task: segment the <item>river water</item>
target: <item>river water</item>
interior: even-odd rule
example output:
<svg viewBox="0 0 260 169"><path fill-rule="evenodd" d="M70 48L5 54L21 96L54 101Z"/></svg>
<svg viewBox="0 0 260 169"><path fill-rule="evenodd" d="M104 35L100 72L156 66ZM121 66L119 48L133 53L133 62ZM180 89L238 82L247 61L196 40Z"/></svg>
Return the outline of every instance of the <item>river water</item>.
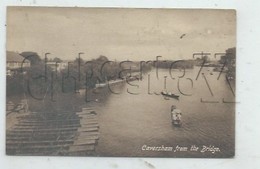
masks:
<svg viewBox="0 0 260 169"><path fill-rule="evenodd" d="M199 67L195 67L194 69L185 71L185 75L182 77L183 71L177 70L173 70L171 76L168 69L158 69L158 79L156 73L156 68L144 75L142 80L129 82L132 84L122 83L112 87L113 92L118 94L111 94L107 88L102 89L94 96L98 100L87 104L98 112L100 126L100 138L96 150L98 156L120 156L173 157L231 157L234 155L235 123L235 103L223 103L223 99L227 102L233 102L235 98L225 78L223 73L218 80L219 72L212 72L212 68L203 68L198 77ZM176 105L182 112L183 125L179 128L171 125L170 110L171 105ZM157 95L162 91L166 89L168 91L180 95L180 100L172 99L167 100L161 95ZM144 150L144 147L158 147L173 147L173 151L151 151ZM203 146L213 146L219 150L214 153L211 151L201 152ZM192 144L200 148L196 151L189 151ZM182 151L174 151L176 146L183 147ZM178 82L180 91L178 89Z"/></svg>

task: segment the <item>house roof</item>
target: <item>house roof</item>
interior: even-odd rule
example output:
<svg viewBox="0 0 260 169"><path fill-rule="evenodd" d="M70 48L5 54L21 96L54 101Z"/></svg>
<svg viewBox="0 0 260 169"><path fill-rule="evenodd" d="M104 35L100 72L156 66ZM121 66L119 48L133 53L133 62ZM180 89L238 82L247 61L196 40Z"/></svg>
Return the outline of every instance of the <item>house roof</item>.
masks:
<svg viewBox="0 0 260 169"><path fill-rule="evenodd" d="M23 62L24 61L24 57L19 54L15 52L7 51L6 54L6 61L9 62ZM30 62L27 60L25 60L25 62Z"/></svg>

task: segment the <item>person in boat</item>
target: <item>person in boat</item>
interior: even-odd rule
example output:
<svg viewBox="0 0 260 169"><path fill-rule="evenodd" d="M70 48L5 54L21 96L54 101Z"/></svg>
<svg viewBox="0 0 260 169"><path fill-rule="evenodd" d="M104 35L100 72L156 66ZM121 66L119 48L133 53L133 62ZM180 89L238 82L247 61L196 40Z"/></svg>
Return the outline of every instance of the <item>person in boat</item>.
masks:
<svg viewBox="0 0 260 169"><path fill-rule="evenodd" d="M177 109L175 105L172 105L171 110L171 112L172 120L178 123L179 125L181 122L181 111L178 109Z"/></svg>
<svg viewBox="0 0 260 169"><path fill-rule="evenodd" d="M181 112L177 112L176 115L175 119L179 124L181 121Z"/></svg>
<svg viewBox="0 0 260 169"><path fill-rule="evenodd" d="M176 110L176 106L174 105L173 105L171 107L171 111L172 113L175 108Z"/></svg>

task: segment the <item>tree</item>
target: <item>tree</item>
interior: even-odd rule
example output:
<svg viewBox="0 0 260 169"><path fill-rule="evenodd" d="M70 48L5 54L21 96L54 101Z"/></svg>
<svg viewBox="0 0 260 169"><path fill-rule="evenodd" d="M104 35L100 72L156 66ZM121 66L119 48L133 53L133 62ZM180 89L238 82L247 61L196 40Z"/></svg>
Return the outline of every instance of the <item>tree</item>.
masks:
<svg viewBox="0 0 260 169"><path fill-rule="evenodd" d="M108 58L105 56L101 55L95 60L100 63L104 63L104 62L108 61Z"/></svg>
<svg viewBox="0 0 260 169"><path fill-rule="evenodd" d="M57 62L62 62L62 60L60 58L56 57L50 61Z"/></svg>
<svg viewBox="0 0 260 169"><path fill-rule="evenodd" d="M223 56L221 56L221 58L219 62L222 64L226 63L227 66L230 66L235 64L236 56L236 48L234 47L235 48L230 48L226 50L226 54Z"/></svg>
<svg viewBox="0 0 260 169"><path fill-rule="evenodd" d="M40 57L36 52L26 51L27 52L23 52L19 55L21 55L25 58L26 58L30 61L31 65L35 65L40 63L41 62L41 58Z"/></svg>
<svg viewBox="0 0 260 169"><path fill-rule="evenodd" d="M236 62L236 48L230 48L226 50L226 54L220 58L219 63L223 64L227 64L226 65L228 68L234 66Z"/></svg>
<svg viewBox="0 0 260 169"><path fill-rule="evenodd" d="M220 58L219 63L224 64L226 65L224 66L226 66L228 70L227 69L227 74L228 76L233 78L234 79L235 79L236 71L236 49L234 46L233 48L229 48L226 50L226 54L223 56L221 56L221 60Z"/></svg>
<svg viewBox="0 0 260 169"><path fill-rule="evenodd" d="M206 61L204 62L206 63L210 62L210 58L206 55L204 56L202 56L202 61Z"/></svg>

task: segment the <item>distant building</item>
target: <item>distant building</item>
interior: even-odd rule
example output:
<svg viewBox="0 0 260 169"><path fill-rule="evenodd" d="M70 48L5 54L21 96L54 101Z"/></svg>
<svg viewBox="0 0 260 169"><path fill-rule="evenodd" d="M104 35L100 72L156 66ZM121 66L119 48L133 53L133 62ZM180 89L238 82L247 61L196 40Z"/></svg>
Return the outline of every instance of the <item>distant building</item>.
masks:
<svg viewBox="0 0 260 169"><path fill-rule="evenodd" d="M7 51L6 54L6 66L7 70L6 74L9 76L14 75L12 74L16 73L22 69L20 68L26 68L30 67L30 61L26 59L25 61L24 58L24 57L19 54L15 52Z"/></svg>
<svg viewBox="0 0 260 169"><path fill-rule="evenodd" d="M50 67L53 71L56 71L57 69L57 72L61 72L63 70L67 68L68 64L69 63L63 62L46 62L46 65Z"/></svg>

